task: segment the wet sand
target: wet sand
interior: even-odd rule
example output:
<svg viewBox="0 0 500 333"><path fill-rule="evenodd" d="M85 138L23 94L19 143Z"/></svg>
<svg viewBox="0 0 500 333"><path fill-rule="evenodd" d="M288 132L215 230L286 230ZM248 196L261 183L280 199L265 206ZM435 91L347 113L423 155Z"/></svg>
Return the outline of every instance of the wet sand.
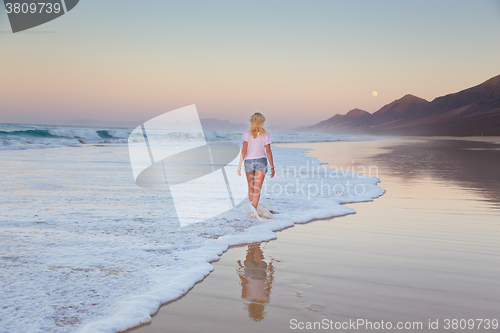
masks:
<svg viewBox="0 0 500 333"><path fill-rule="evenodd" d="M379 177L386 194L372 202L351 204L357 214L299 225L279 232L277 240L251 245L230 248L214 266L214 271L180 299L162 306L151 322L129 331L134 333L173 332L289 332L302 323L328 321L328 325L360 320L369 321L374 326L389 322L396 326L398 322L416 322L415 327L404 331L446 331L446 319L500 319L500 244L500 145L487 142L455 140L412 139L363 142L343 142L285 145L315 148L309 154L340 170L353 171ZM478 327L478 321L474 321L472 332L494 331ZM438 330L429 330L429 321L438 324ZM358 326L359 331L370 331L370 326Z"/></svg>

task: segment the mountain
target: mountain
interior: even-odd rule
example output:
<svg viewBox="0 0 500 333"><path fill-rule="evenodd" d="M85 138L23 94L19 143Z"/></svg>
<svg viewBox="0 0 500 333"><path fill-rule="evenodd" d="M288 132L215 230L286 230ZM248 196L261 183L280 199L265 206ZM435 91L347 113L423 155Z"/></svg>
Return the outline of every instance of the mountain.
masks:
<svg viewBox="0 0 500 333"><path fill-rule="evenodd" d="M421 109L429 104L427 100L420 98L410 94L408 94L400 99L396 100L391 103L386 105L374 113L371 119L371 124L374 125L381 124L401 119L415 118L418 117L418 114Z"/></svg>
<svg viewBox="0 0 500 333"><path fill-rule="evenodd" d="M341 130L350 128L354 125L356 121L365 117L370 116L369 112L359 109L352 109L347 114L343 115L336 114L332 117L317 124L309 127L305 127L301 130L306 130L326 132L336 130Z"/></svg>
<svg viewBox="0 0 500 333"><path fill-rule="evenodd" d="M206 131L242 131L248 129L248 125L239 124L235 124L230 122L226 120L220 120L213 118L204 118L200 120L203 128Z"/></svg>
<svg viewBox="0 0 500 333"><path fill-rule="evenodd" d="M200 120L202 125L203 129L207 131L232 131L239 132L248 130L251 124L236 124L225 120L221 120L213 118L204 118ZM288 132L295 127L289 126L273 126L272 124L264 127L273 132Z"/></svg>
<svg viewBox="0 0 500 333"><path fill-rule="evenodd" d="M336 115L315 125L298 129L300 131L326 132L335 133L402 135L442 135L459 136L500 135L500 74L476 86L461 91L436 98L430 102L418 97L409 94L386 105L372 114L363 114L358 111L355 113L357 117L348 118L349 113L345 115Z"/></svg>

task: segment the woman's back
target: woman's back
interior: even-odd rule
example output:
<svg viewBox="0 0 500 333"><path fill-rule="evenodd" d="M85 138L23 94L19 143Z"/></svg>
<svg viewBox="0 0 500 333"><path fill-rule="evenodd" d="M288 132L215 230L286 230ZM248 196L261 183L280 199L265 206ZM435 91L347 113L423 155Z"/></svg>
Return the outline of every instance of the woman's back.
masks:
<svg viewBox="0 0 500 333"><path fill-rule="evenodd" d="M237 173L241 177L241 168L244 161L245 171L248 184L248 196L250 203L248 207L250 208L250 216L260 219L259 215L264 216L263 210L262 206L258 206L262 185L268 169L266 165L270 164L271 168L271 178L275 176L274 167L274 163L271 148L271 139L270 135L264 128L265 117L260 113L256 112L250 118L250 130L243 133L243 141ZM272 214L268 211L264 217L271 218Z"/></svg>
<svg viewBox="0 0 500 333"><path fill-rule="evenodd" d="M248 142L248 146L247 153L244 160L251 159L266 158L266 152L265 145L271 144L270 134L267 130L265 135L257 135L257 138L254 138L250 131L246 131L243 135L243 141Z"/></svg>

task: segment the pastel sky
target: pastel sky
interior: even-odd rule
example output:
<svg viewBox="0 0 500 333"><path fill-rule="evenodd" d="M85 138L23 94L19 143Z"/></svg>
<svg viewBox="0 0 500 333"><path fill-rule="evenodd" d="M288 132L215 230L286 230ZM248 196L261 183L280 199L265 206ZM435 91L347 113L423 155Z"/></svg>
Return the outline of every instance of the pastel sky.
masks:
<svg viewBox="0 0 500 333"><path fill-rule="evenodd" d="M329 0L226 0L177 1L157 0L140 1L82 0L71 12L51 22L24 32L12 34L5 10L0 10L0 122L31 123L57 123L77 119L93 119L107 121L144 121L168 111L195 103L202 118L212 117L245 124L252 112L265 113L269 124L291 126L314 124L337 113L343 114L356 107L372 112L408 93L430 100L438 96L467 88L500 74L500 0L341 1Z"/></svg>

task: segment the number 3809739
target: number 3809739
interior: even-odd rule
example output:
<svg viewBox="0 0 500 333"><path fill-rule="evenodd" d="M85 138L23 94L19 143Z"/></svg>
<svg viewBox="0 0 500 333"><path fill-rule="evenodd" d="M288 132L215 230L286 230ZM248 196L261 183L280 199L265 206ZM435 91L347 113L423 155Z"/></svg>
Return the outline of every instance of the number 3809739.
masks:
<svg viewBox="0 0 500 333"><path fill-rule="evenodd" d="M51 3L5 3L7 14L16 13L14 14L22 13L26 14L29 13L33 14L38 13L48 13L46 14L54 13L58 14L61 10L61 5L58 3L53 4Z"/></svg>

